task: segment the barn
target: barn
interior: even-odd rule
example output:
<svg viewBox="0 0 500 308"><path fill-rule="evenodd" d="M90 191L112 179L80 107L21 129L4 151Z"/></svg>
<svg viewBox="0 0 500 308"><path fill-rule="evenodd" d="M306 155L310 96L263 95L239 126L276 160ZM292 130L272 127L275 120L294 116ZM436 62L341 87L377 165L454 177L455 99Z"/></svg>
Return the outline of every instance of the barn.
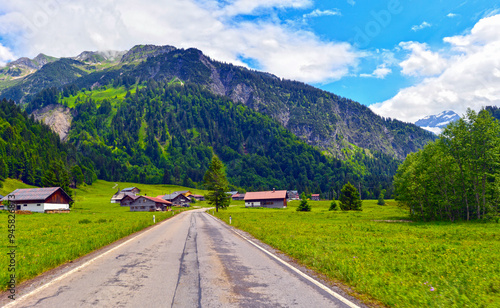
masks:
<svg viewBox="0 0 500 308"><path fill-rule="evenodd" d="M4 201L9 201L14 205L16 210L21 210L44 213L47 212L69 212L70 208L69 203L73 201L69 195L60 187L50 187L46 188L17 189L1 199Z"/></svg>
<svg viewBox="0 0 500 308"><path fill-rule="evenodd" d="M171 207L172 203L168 201L158 198L146 196L139 196L129 204L130 208L130 211L134 212L137 211L164 211Z"/></svg>
<svg viewBox="0 0 500 308"><path fill-rule="evenodd" d="M273 191L248 192L244 196L245 203L245 207L257 207L278 208L283 208L287 206L287 191L285 190L277 191L273 189Z"/></svg>

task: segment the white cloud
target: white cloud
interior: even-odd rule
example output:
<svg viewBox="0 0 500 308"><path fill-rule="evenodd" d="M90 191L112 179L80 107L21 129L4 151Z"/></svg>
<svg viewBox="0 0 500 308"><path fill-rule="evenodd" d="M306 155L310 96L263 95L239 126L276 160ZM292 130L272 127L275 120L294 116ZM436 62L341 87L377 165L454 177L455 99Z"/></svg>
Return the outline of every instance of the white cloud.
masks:
<svg viewBox="0 0 500 308"><path fill-rule="evenodd" d="M10 49L0 44L0 67L1 67L5 66L7 62L11 61L16 59L16 58L10 50Z"/></svg>
<svg viewBox="0 0 500 308"><path fill-rule="evenodd" d="M421 30L425 28L427 28L433 26L429 23L425 21L422 24L418 25L416 25L412 26L411 30L416 32L417 31Z"/></svg>
<svg viewBox="0 0 500 308"><path fill-rule="evenodd" d="M458 16L458 15L454 13L450 13L446 15L448 16L446 17L453 18Z"/></svg>
<svg viewBox="0 0 500 308"><path fill-rule="evenodd" d="M394 97L384 102L370 106L374 112L387 117L397 118L403 120L413 122L427 115L436 114L444 110L453 110L462 115L469 107L476 110L489 105L500 105L500 59L498 55L500 51L500 32L496 29L500 29L500 15L494 15L480 20L473 28L469 34L445 38L444 41L449 43L450 47L446 56L442 55L441 58L447 57L445 69L437 76L425 78L419 83L411 87L403 89Z"/></svg>
<svg viewBox="0 0 500 308"><path fill-rule="evenodd" d="M403 75L416 76L432 76L440 74L447 67L447 63L446 59L442 58L439 53L430 51L429 47L426 43L410 42L403 42L398 45L405 50L412 51L408 58L400 63Z"/></svg>
<svg viewBox="0 0 500 308"><path fill-rule="evenodd" d="M337 16L341 15L340 11L338 10L322 10L316 9L310 13L306 14L303 15L303 18L309 18L325 16Z"/></svg>
<svg viewBox="0 0 500 308"><path fill-rule="evenodd" d="M347 3L351 5L352 6L354 6L356 2L353 0L347 0Z"/></svg>
<svg viewBox="0 0 500 308"><path fill-rule="evenodd" d="M386 67L386 64L382 64L378 66L377 67L371 74L360 74L360 77L371 78L369 77L380 79L384 79L388 74L392 73L392 70L390 68Z"/></svg>
<svg viewBox="0 0 500 308"><path fill-rule="evenodd" d="M313 4L312 0L236 0L232 1L222 9L222 13L228 16L232 16L250 14L254 13L260 9L279 8L305 8L310 6Z"/></svg>
<svg viewBox="0 0 500 308"><path fill-rule="evenodd" d="M257 0L234 0L223 6L213 0L152 0L140 3L134 0L47 0L52 6L43 5L41 1L31 0L18 1L0 0L0 6L5 13L0 18L0 36L16 55L32 57L41 52L55 56L74 56L85 50L126 50L137 44L172 45L181 48L195 47L217 60L243 65L239 57L251 58L259 64L259 68L285 78L320 83L339 79L347 74L361 56L350 44L323 41L310 31L300 30L276 20L266 20L258 17L251 21L243 21L239 18L230 17L245 14L257 14L262 10L268 10L286 8L306 8L312 5L312 0Z"/></svg>

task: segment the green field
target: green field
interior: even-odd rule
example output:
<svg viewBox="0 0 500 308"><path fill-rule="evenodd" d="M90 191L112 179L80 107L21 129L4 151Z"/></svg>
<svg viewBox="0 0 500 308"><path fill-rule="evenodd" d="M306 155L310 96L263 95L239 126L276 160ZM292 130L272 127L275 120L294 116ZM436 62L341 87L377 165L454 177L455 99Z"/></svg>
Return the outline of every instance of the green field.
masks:
<svg viewBox="0 0 500 308"><path fill-rule="evenodd" d="M494 223L401 222L408 219L407 211L398 208L394 201L388 201L386 206L378 206L375 201L363 201L363 212L328 212L329 201L309 201L312 206L312 212L297 212L298 201L292 201L287 209L246 209L240 205L215 214L227 222L230 214L232 218L232 225L245 231L296 259L300 263L325 275L334 281L341 281L352 287L356 296L366 301L379 302L392 307L500 307L500 224Z"/></svg>
<svg viewBox="0 0 500 308"><path fill-rule="evenodd" d="M15 233L16 239L16 260L17 264L16 273L18 283L34 277L43 272L75 259L108 244L153 224L153 214L158 222L172 216L172 212L130 212L128 207L122 207L118 204L110 203L111 196L117 191L116 183L121 188L136 186L141 189L141 195L155 196L179 190L189 190L197 195L206 193L200 190L170 185L150 185L130 183L117 183L98 180L92 185L74 190L74 197L75 203L70 214L52 214L34 213L30 215L16 215ZM6 210L0 212L0 231L2 247L0 257L0 289L5 291L8 280L7 265L9 261L7 254L8 239L7 226L8 218ZM0 194L5 196L16 188L26 188L30 186L11 180L6 180ZM206 202L197 202L195 206L204 206ZM174 213L184 210L180 208L174 208Z"/></svg>

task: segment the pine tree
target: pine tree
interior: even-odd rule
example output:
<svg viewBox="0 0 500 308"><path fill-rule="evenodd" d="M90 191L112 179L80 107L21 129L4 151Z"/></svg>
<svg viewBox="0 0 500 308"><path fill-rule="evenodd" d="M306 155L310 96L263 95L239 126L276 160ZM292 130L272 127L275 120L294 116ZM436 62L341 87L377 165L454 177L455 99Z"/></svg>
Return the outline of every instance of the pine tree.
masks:
<svg viewBox="0 0 500 308"><path fill-rule="evenodd" d="M311 206L308 204L307 199L307 198L304 192L301 195L301 201L298 207L297 206L297 211L303 211L307 212L311 211Z"/></svg>
<svg viewBox="0 0 500 308"><path fill-rule="evenodd" d="M206 189L210 191L207 196L207 200L209 204L215 206L217 213L219 208L227 208L230 203L230 197L226 193L228 186L228 182L226 178L226 175L222 161L215 155L214 155L208 169L203 178Z"/></svg>
<svg viewBox="0 0 500 308"><path fill-rule="evenodd" d="M340 201L341 209L345 211L348 210L362 210L362 202L360 199L358 190L349 182L348 183L344 185L341 191Z"/></svg>
<svg viewBox="0 0 500 308"><path fill-rule="evenodd" d="M384 196L386 192L385 188L384 190L381 191L379 195L377 204L380 205L384 205L385 203Z"/></svg>

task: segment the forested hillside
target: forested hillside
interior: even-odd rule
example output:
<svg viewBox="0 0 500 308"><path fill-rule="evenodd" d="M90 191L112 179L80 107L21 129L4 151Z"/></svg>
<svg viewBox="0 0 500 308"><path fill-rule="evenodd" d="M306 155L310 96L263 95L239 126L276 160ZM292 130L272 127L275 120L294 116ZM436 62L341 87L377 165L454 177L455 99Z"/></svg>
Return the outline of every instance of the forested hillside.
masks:
<svg viewBox="0 0 500 308"><path fill-rule="evenodd" d="M214 152L225 162L230 183L234 186L249 189L295 189L331 195L333 191L338 192L345 181L359 183L366 197L374 195L382 189L391 190L391 178L397 167L398 161L389 156L382 154L372 157L361 151L356 152L354 160L345 162L326 156L300 140L274 120L230 99L216 95L195 84L170 84L166 81L150 81L141 85L136 85L126 90L127 82L122 79L123 83L77 93L50 91L34 100L32 104L45 105L40 100L59 101L74 108L75 115L67 141L78 149L81 154L93 161L98 177L105 180L130 181L149 183L175 183L193 187L199 186Z"/></svg>
<svg viewBox="0 0 500 308"><path fill-rule="evenodd" d="M39 186L60 186L70 193L68 186L86 182L90 185L97 177L94 171L93 162L79 153L76 147L70 144L61 143L58 135L51 131L49 127L36 121L30 117L12 102L1 100L0 105L0 182L6 178L12 178L19 179L28 184Z"/></svg>

